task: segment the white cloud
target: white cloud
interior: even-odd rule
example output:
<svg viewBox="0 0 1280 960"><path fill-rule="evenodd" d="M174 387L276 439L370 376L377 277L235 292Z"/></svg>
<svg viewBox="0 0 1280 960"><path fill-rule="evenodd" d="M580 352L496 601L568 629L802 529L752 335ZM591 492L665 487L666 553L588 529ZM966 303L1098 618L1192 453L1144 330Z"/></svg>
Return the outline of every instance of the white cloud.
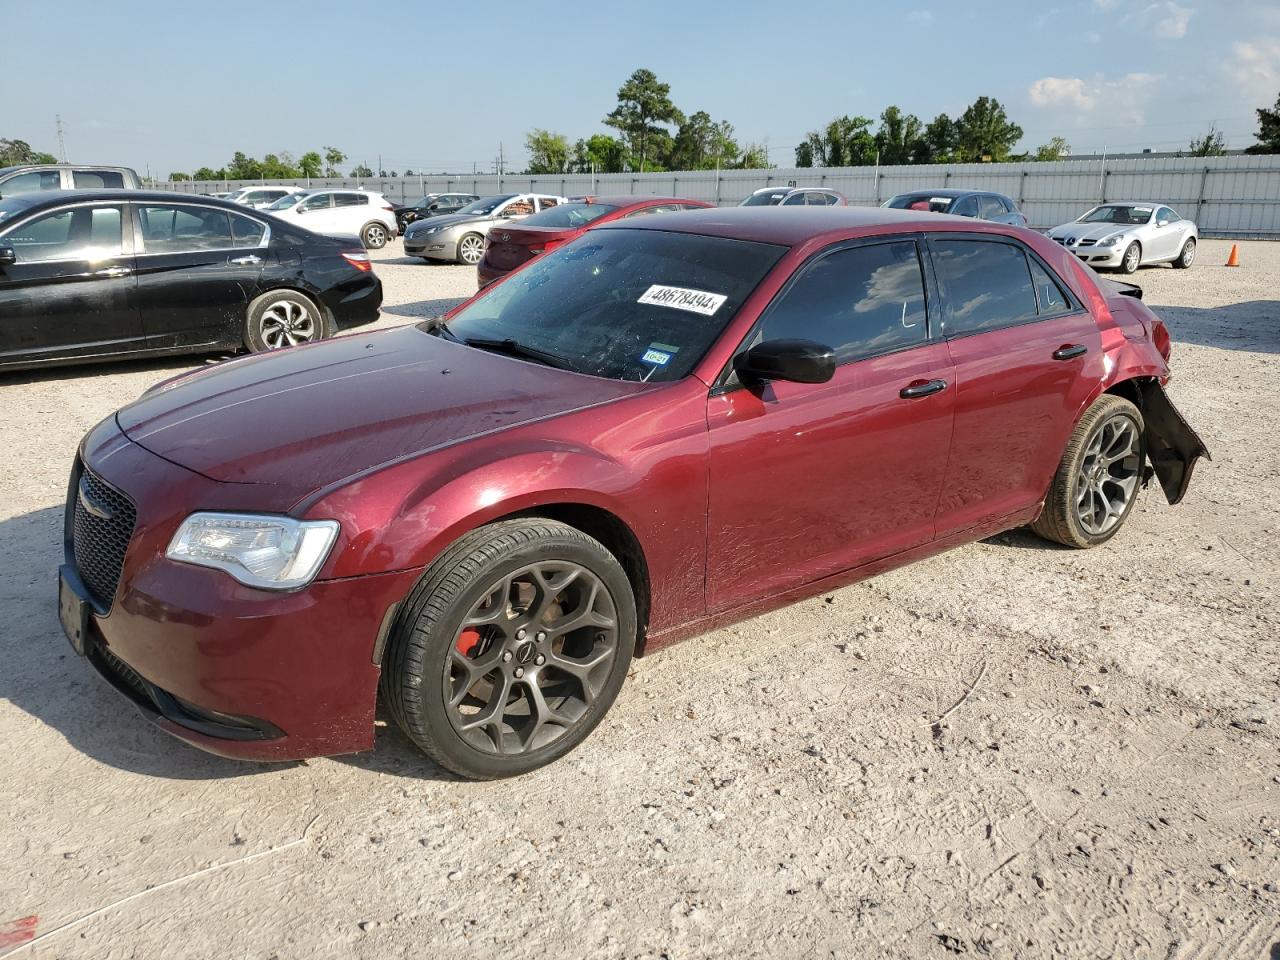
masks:
<svg viewBox="0 0 1280 960"><path fill-rule="evenodd" d="M1098 9L1107 10L1113 8L1119 0L1094 0L1094 4Z"/></svg>
<svg viewBox="0 0 1280 960"><path fill-rule="evenodd" d="M1161 77L1157 75L1142 73L1132 73L1110 80L1099 73L1091 78L1067 77L1044 77L1033 82L1028 89L1029 101L1038 108L1055 111L1082 122L1088 120L1097 111L1105 111L1107 116L1126 124L1143 122L1143 110Z"/></svg>
<svg viewBox="0 0 1280 960"><path fill-rule="evenodd" d="M1171 0L1163 0L1163 2L1151 3L1142 11L1141 18L1148 27L1153 30L1156 36L1165 39L1180 39L1186 35L1190 20L1196 11L1192 8L1181 6Z"/></svg>
<svg viewBox="0 0 1280 960"><path fill-rule="evenodd" d="M1280 38L1261 38L1254 41L1237 42L1232 45L1230 58L1222 67L1227 78L1237 86L1239 92L1251 101L1269 102L1280 87Z"/></svg>
<svg viewBox="0 0 1280 960"><path fill-rule="evenodd" d="M908 13L907 20L917 23L924 24L932 23L934 19L934 14L929 10L915 10Z"/></svg>

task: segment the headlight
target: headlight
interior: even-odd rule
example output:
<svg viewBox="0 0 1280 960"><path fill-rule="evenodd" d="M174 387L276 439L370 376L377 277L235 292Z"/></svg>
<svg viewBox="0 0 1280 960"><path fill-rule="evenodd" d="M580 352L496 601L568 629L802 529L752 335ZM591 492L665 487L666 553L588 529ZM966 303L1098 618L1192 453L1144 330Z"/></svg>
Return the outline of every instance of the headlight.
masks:
<svg viewBox="0 0 1280 960"><path fill-rule="evenodd" d="M306 585L315 577L333 545L340 527L334 520L301 521L281 516L202 512L193 514L183 522L167 548L166 555L168 559L222 570L243 584L264 589L284 590Z"/></svg>
<svg viewBox="0 0 1280 960"><path fill-rule="evenodd" d="M1111 238L1108 242L1110 246L1117 246L1123 244L1126 238L1125 235L1121 234Z"/></svg>

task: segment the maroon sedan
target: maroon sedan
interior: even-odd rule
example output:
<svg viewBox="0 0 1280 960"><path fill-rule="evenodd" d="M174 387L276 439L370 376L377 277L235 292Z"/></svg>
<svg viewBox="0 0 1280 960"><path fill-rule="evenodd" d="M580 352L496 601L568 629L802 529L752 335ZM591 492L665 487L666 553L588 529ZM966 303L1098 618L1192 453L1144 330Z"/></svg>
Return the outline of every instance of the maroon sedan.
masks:
<svg viewBox="0 0 1280 960"><path fill-rule="evenodd" d="M1152 473L1171 503L1181 499L1204 447L1165 396L1170 341L1162 322L1128 289L1101 280L1057 244L1021 228L911 211L841 208L794 212L733 208L627 219L592 230L464 303L444 319L226 362L164 382L93 429L79 447L68 502L59 614L75 648L162 728L202 748L231 757L277 760L371 749L377 690L409 737L446 768L477 779L521 773L563 756L587 736L614 701L633 655L1003 530L1029 524L1041 536L1076 548L1098 546L1117 534Z"/></svg>
<svg viewBox="0 0 1280 960"><path fill-rule="evenodd" d="M494 227L489 232L484 256L477 268L478 286L482 288L539 255L575 239L588 229L616 220L648 215L713 207L709 202L676 198L620 196L616 197L590 197L583 200L562 204L521 220L516 225Z"/></svg>

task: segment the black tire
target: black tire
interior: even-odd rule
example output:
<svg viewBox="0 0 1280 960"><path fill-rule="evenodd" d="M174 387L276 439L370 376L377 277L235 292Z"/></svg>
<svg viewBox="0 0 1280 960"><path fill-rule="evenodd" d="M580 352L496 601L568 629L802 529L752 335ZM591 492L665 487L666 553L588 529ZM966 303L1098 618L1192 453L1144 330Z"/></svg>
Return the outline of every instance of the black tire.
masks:
<svg viewBox="0 0 1280 960"><path fill-rule="evenodd" d="M389 231L386 225L378 220L367 224L362 228L361 237L364 246L368 249L382 249L389 242Z"/></svg>
<svg viewBox="0 0 1280 960"><path fill-rule="evenodd" d="M1139 243L1135 241L1129 244L1125 251L1118 269L1122 273L1128 275L1135 273L1141 264L1141 247Z"/></svg>
<svg viewBox="0 0 1280 960"><path fill-rule="evenodd" d="M1191 267L1194 262L1196 255L1196 239L1192 237L1186 240L1178 257L1173 262L1173 266L1177 269L1187 269Z"/></svg>
<svg viewBox="0 0 1280 960"><path fill-rule="evenodd" d="M483 247L484 239L482 235L477 233L468 233L459 238L457 249L457 262L470 266L477 266L483 258ZM471 249L464 253L464 245L477 240L480 247Z"/></svg>
<svg viewBox="0 0 1280 960"><path fill-rule="evenodd" d="M1091 548L1106 542L1120 530L1131 511L1141 485L1146 454L1142 413L1132 403L1120 397L1108 394L1099 398L1082 416L1069 441L1046 498L1041 514L1032 524L1032 530L1041 537L1074 548ZM1127 421L1133 433L1133 452L1105 468L1090 463L1089 451L1095 440L1113 423ZM1114 495L1129 487L1123 506L1116 514L1111 512L1112 503L1108 496L1106 525L1094 524L1091 530L1081 513L1095 513L1094 506L1102 503L1101 495L1094 490L1099 485ZM1112 471L1127 474L1124 481L1112 478ZM1091 483L1091 478L1101 478L1101 484ZM1081 506L1087 498L1088 506Z"/></svg>
<svg viewBox="0 0 1280 960"><path fill-rule="evenodd" d="M498 522L465 535L430 566L396 616L384 660L381 691L390 713L408 737L442 767L469 779L493 779L521 774L560 759L585 739L606 713L624 681L636 642L636 607L630 582L616 558L597 540L566 524L537 517ZM594 622L598 591L593 590L586 605L590 622L558 639L554 634L557 619L578 620L584 615L568 616L558 604L572 586L558 587L528 601L526 609L518 612L508 600L523 572L543 564L581 567L606 593L613 616L613 646L603 647L604 628ZM594 694L586 695L586 684L557 671L556 664L580 655L568 649L571 635L589 632L587 660L600 648L603 658L591 666ZM458 683L456 661L474 656L464 643L481 644L474 618L478 610L495 610L491 602L505 590L501 614L490 614L483 630L498 630L474 659L479 668ZM552 701L576 682L582 694L571 706L580 711L568 722L561 718L533 723L533 688L544 708ZM547 640L537 626L516 632L511 615L535 606L547 612L531 623L547 624ZM469 716L462 712L472 689L488 687L492 700ZM497 714L469 732L462 729L468 719ZM568 709L570 696L562 696L552 713ZM529 717L519 716L519 703L528 704ZM498 683L505 683L501 697L492 694ZM498 711L490 709L500 700L505 705ZM516 714L508 728L508 709Z"/></svg>
<svg viewBox="0 0 1280 960"><path fill-rule="evenodd" d="M243 343L248 351L256 353L279 349L307 342L315 342L332 335L324 313L310 296L295 290L275 290L262 295L251 302L247 310Z"/></svg>

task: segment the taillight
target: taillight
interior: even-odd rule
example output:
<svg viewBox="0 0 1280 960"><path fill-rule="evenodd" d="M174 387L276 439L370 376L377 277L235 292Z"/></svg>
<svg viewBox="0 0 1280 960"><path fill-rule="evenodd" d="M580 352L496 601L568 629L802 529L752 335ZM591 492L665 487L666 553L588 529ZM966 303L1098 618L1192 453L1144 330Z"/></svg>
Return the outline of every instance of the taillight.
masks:
<svg viewBox="0 0 1280 960"><path fill-rule="evenodd" d="M341 255L343 259L356 269L362 272L371 272L372 266L370 258L366 251L344 251Z"/></svg>
<svg viewBox="0 0 1280 960"><path fill-rule="evenodd" d="M1151 336L1153 344L1167 364L1171 356L1171 337L1165 324L1157 317L1153 317L1151 324Z"/></svg>
<svg viewBox="0 0 1280 960"><path fill-rule="evenodd" d="M387 211L394 212L394 207L388 204L384 204L381 208Z"/></svg>

